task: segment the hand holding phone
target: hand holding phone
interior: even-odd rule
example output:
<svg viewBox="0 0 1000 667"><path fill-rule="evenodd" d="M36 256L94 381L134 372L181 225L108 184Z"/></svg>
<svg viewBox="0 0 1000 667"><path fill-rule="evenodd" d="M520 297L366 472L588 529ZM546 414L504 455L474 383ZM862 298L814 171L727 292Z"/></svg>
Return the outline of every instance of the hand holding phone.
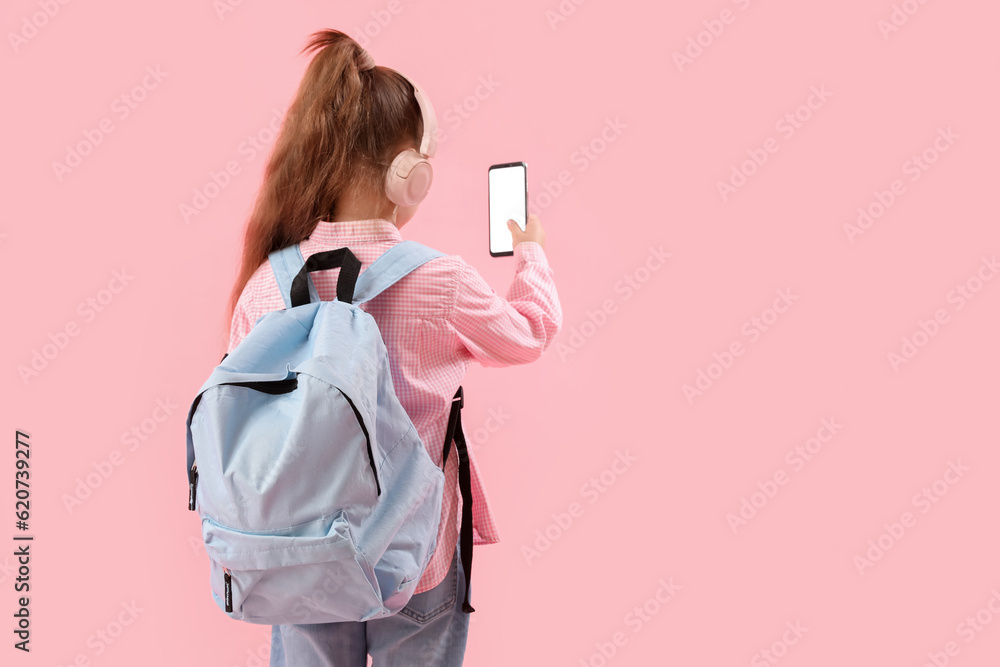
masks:
<svg viewBox="0 0 1000 667"><path fill-rule="evenodd" d="M545 233L542 227L538 216L530 213L523 231L518 223L514 220L509 220L508 225L513 238L513 246L525 241L533 241L539 243L544 249Z"/></svg>

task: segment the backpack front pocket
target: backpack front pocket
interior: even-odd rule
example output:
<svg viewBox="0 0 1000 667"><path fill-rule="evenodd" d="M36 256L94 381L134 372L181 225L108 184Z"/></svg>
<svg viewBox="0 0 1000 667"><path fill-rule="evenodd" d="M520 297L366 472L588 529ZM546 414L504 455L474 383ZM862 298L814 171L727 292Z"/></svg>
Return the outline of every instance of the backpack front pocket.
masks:
<svg viewBox="0 0 1000 667"><path fill-rule="evenodd" d="M229 595L232 611L227 613L233 618L255 623L276 625L366 620L383 614L383 604L373 568L356 546L345 511L340 509L335 514L282 530L252 533L232 529L207 518L202 522L206 550L211 560L211 586L216 603L225 611L227 598L226 569L229 575Z"/></svg>

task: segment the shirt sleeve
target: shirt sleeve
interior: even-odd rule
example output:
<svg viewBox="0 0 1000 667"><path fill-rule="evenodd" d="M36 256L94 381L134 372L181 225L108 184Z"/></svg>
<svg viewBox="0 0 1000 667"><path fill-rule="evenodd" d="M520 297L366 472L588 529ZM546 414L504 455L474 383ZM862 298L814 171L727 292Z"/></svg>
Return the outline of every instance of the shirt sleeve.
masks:
<svg viewBox="0 0 1000 667"><path fill-rule="evenodd" d="M454 306L449 315L448 322L455 332L460 345L481 365L495 367L529 363L539 358L561 329L563 316L553 277L553 270L549 265L542 246L536 242L525 241L514 246L515 275L505 298L501 298L472 266L462 260Z"/></svg>
<svg viewBox="0 0 1000 667"><path fill-rule="evenodd" d="M235 348L251 330L254 324L252 309L252 298L250 293L251 289L244 289L235 307L231 323L229 345L226 354L231 353Z"/></svg>

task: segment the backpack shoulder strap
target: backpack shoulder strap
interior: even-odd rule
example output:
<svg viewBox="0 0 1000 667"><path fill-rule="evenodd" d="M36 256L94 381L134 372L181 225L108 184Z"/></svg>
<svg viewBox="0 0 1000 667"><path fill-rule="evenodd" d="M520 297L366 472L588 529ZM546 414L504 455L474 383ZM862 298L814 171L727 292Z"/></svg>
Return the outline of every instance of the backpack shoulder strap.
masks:
<svg viewBox="0 0 1000 667"><path fill-rule="evenodd" d="M277 281L286 309L291 309L291 287L294 279L306 262L297 243L269 253L269 260ZM319 296L311 277L307 275L307 279L311 303L320 301Z"/></svg>
<svg viewBox="0 0 1000 667"><path fill-rule="evenodd" d="M356 285L353 304L358 305L368 301L423 264L445 254L409 239L398 243L384 253L361 273Z"/></svg>

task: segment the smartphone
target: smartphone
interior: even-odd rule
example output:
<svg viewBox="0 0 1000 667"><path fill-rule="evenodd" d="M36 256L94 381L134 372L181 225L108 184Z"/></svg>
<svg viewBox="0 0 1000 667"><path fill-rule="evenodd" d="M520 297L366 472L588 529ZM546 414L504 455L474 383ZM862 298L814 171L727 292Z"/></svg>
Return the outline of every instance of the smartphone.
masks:
<svg viewBox="0 0 1000 667"><path fill-rule="evenodd" d="M511 232L507 225L507 220L514 219L523 232L527 219L527 195L526 162L519 162L491 165L488 170L489 190L489 245L490 255L494 257L513 255L513 240Z"/></svg>

